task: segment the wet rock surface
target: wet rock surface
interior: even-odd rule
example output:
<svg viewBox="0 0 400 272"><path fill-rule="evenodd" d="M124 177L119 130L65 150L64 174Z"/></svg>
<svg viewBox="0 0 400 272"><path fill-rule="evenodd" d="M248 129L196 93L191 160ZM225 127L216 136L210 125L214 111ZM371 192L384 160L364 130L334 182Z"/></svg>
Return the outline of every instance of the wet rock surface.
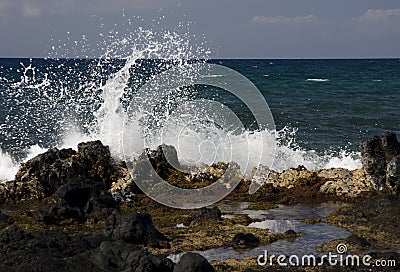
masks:
<svg viewBox="0 0 400 272"><path fill-rule="evenodd" d="M176 265L173 271L174 272L215 272L214 268L212 267L204 257L196 253L192 253L190 252L183 255L180 260Z"/></svg>
<svg viewBox="0 0 400 272"><path fill-rule="evenodd" d="M361 143L362 161L363 167L372 178L372 184L376 190L381 190L386 189L393 193L398 194L400 193L400 145L394 132L388 132L381 136L375 136Z"/></svg>
<svg viewBox="0 0 400 272"><path fill-rule="evenodd" d="M0 201L4 203L12 201L17 202L21 200L40 199L51 196L60 186L71 183L83 181L88 184L93 183L103 183L108 187L120 178L120 172L118 166L111 157L109 148L105 146L99 141L83 143L78 145L78 151L70 149L64 149L60 150L53 148L21 165L13 181L8 181L0 187Z"/></svg>
<svg viewBox="0 0 400 272"><path fill-rule="evenodd" d="M146 271L150 272L163 271L172 271L173 265L170 260L162 256L153 255L133 244L127 243L121 240L118 241L110 240L106 237L99 235L80 235L72 237L62 232L57 231L49 232L27 232L14 225L11 225L0 232L0 270L3 271L111 271Z"/></svg>
<svg viewBox="0 0 400 272"><path fill-rule="evenodd" d="M53 222L58 222L67 219L72 219L83 222L87 220L99 221L99 220L103 219L119 206L118 202L113 199L111 195L107 190L107 187L102 183L91 184L91 182L82 181L82 182L63 185L56 191L56 202L50 208L48 213L46 213L44 219Z"/></svg>
<svg viewBox="0 0 400 272"><path fill-rule="evenodd" d="M188 221L188 223L192 225L195 224L200 224L209 221L216 221L221 220L221 212L218 207L208 208L204 207L194 211L193 214Z"/></svg>
<svg viewBox="0 0 400 272"><path fill-rule="evenodd" d="M366 199L360 199L350 206L342 208L328 216L327 222L346 229L355 234L365 239L376 248L387 249L396 249L400 248L400 223L400 201L399 197L392 195L376 195Z"/></svg>
<svg viewBox="0 0 400 272"><path fill-rule="evenodd" d="M160 242L164 242L167 240L165 236L158 231L154 226L150 214L144 213L129 212L121 213L116 211L107 218L104 232L106 236L111 237L116 240L123 240L129 243L138 244L150 245L155 246L161 246Z"/></svg>
<svg viewBox="0 0 400 272"><path fill-rule="evenodd" d="M221 212L217 207L194 210L176 210L159 205L146 197L133 183L126 165L113 161L107 147L96 141L80 144L77 151L70 149L51 149L22 165L15 180L0 184L0 203L2 203L0 215L0 271L33 271L40 266L45 271L191 271L187 269L207 269L194 271L215 271L203 257L188 255L183 263L174 264L166 258L166 254L236 245L240 248L252 248L258 237L260 246L282 239L293 240L300 236L297 232L274 235L265 230L248 228L245 233L239 224L250 224L253 218L221 218ZM363 148L364 168L351 171L343 169L308 170L302 167L285 170L281 174L262 167L257 173L265 184L253 195L248 195L250 181L241 176L239 168L229 174L242 180L234 191L228 196L228 200L253 202L255 208L263 210L276 207L276 203L287 204L318 202L334 199L350 200L350 205L331 215L329 221L352 232L356 236L346 241L364 250L368 247L382 249L400 248L398 223L400 206L398 198L392 195L373 193L382 188L393 194L398 193L399 159L397 139L391 135L371 139ZM195 169L184 169L177 159L176 150L170 146L161 146L156 150L143 152L148 162L143 164L153 168L171 184L184 188L198 188L209 185L226 175L228 164L201 165ZM220 267L217 271L252 271L247 269L226 270ZM133 176L146 174L145 166L140 172L133 172Z"/></svg>
<svg viewBox="0 0 400 272"><path fill-rule="evenodd" d="M254 235L250 233L236 233L232 240L232 244L234 248L253 248L259 245L260 243L260 239Z"/></svg>
<svg viewBox="0 0 400 272"><path fill-rule="evenodd" d="M71 149L63 150L51 149L22 165L14 181L10 181L0 186L1 209L7 212L0 212L0 271L145 271L150 272L173 271L175 265L164 255L151 254L147 249L169 247L167 239L153 224L152 217L149 213L122 210L119 198L114 198L110 188L117 183L128 179L122 165L114 162L107 147L103 146L99 141L79 144L77 152Z"/></svg>

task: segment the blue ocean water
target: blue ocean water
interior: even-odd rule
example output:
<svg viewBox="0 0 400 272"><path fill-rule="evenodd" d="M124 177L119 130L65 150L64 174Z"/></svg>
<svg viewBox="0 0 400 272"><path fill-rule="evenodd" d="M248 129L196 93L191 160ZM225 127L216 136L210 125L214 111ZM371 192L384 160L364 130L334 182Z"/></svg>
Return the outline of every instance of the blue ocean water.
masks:
<svg viewBox="0 0 400 272"><path fill-rule="evenodd" d="M273 115L280 138L280 143L294 152L301 150L304 158L310 151L318 156L336 156L345 150L348 154L358 151L360 141L385 131L400 132L400 59L295 60L275 59L262 60L250 59L228 60L209 60L209 62L222 65L236 70L251 80L258 88L266 99ZM27 149L33 146L44 148L60 145L67 131L77 129L84 133L90 133L99 116L95 114L104 102L104 91L102 87L110 76L124 66L124 60L46 59L2 59L0 61L0 146L3 154L6 153L17 161L25 157ZM251 118L248 111L226 92L210 88L203 92L193 91L193 95L220 101L233 109L241 119L248 123L247 127L251 129ZM123 89L127 90L139 79L144 81L152 75L166 69L167 65L160 65L160 61L142 60L143 64L137 67L131 67L129 82ZM129 95L119 98L122 104L129 102ZM0 170L6 167L4 158L0 163ZM287 166L295 166L295 161ZM314 154L312 160L317 160Z"/></svg>
<svg viewBox="0 0 400 272"><path fill-rule="evenodd" d="M278 129L286 126L298 129L296 136L297 143L305 149L328 150L348 146L349 150L357 151L359 147L359 142L371 136L388 131L398 132L400 128L400 114L399 110L400 96L400 60L394 59L372 59L338 60L222 60L216 62L237 70L249 78L262 92L270 107Z"/></svg>

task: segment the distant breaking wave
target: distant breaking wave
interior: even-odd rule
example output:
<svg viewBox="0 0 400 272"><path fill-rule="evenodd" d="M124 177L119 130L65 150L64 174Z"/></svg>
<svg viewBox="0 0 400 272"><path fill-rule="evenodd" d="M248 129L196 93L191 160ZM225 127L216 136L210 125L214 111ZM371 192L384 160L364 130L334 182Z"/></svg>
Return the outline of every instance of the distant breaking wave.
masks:
<svg viewBox="0 0 400 272"><path fill-rule="evenodd" d="M307 79L306 81L311 82L329 82L329 79L325 79L313 78L309 78L311 79Z"/></svg>

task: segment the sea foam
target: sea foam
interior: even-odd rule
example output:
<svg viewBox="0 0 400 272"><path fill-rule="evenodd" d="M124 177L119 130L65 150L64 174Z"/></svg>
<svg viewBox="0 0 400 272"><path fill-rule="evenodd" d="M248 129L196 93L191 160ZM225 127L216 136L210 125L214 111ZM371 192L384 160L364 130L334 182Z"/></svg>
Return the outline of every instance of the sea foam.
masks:
<svg viewBox="0 0 400 272"><path fill-rule="evenodd" d="M275 154L274 162L271 166L274 170L281 171L288 168L302 165L309 169L340 167L354 169L361 167L359 154L346 152L345 148L341 152L319 154L312 150L305 150L289 141L280 140L289 136L295 139L295 134L286 128L280 131L255 130L244 130L240 133L233 133L216 126L209 125L182 117L181 124L168 122L171 113L176 105L191 99L192 93L187 89L172 90L164 97L157 97L156 93L149 93L144 97L135 97L135 87L144 83L145 79L136 79L131 83L132 70L139 71L147 68L141 60L146 59L158 59L165 60L164 65L186 65L193 60L204 61L208 59L209 50L201 45L196 46L191 43L191 36L187 33L172 32L167 30L159 31L138 28L135 32L127 32L120 37L115 30L108 41L101 43L101 49L106 44L104 54L100 56L98 64L91 67L91 76L82 76L82 71L69 70L68 79L52 76L49 70L40 77L40 71L31 65L21 65L22 74L21 81L13 85L17 94L13 99L23 99L24 94L17 91L23 87L36 90L38 99L24 111L35 110L35 114L29 116L38 124L44 121L40 118L48 117L48 109L63 111L66 105L60 104L64 96L71 100L64 101L75 106L75 115L79 117L82 112L92 117L91 122L81 118L70 120L66 113L58 113L57 128L61 130L54 146L60 148L75 148L79 142L97 139L110 146L111 153L117 160L134 159L146 148L155 148L162 143L173 145L177 150L179 160L184 164L212 163L220 161L236 161L244 174L249 174L253 168L265 162L265 154ZM15 162L8 154L0 153L0 179L12 179L17 171L19 162ZM116 58L123 60L124 64L118 67L101 82L97 79L107 67L108 61ZM41 146L35 145L26 148L26 160L47 150ZM128 91L131 101L137 101L135 112L129 114L123 103ZM277 145L265 147L263 140L277 134ZM156 111L149 113L144 110L143 104L155 105ZM70 88L63 80L73 81L78 87L77 91ZM328 79L307 79L307 81L322 82L329 81ZM59 92L51 92L50 87L61 89L62 98ZM28 76L27 70L34 71L33 77ZM36 131L39 135L43 128L38 127ZM165 105L161 112L158 105ZM151 121L145 121L149 116ZM58 109L52 105L59 105ZM214 78L222 75L213 75Z"/></svg>

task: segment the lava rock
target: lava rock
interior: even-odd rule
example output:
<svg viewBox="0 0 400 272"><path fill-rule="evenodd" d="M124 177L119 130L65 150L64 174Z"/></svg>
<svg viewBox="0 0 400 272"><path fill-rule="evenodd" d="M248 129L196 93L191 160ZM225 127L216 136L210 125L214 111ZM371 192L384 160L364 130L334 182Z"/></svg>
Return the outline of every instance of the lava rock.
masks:
<svg viewBox="0 0 400 272"><path fill-rule="evenodd" d="M237 233L232 240L233 247L236 248L253 248L259 245L260 243L260 239L254 235L250 233Z"/></svg>
<svg viewBox="0 0 400 272"><path fill-rule="evenodd" d="M130 166L133 168L133 180L152 180L157 179L153 175L157 174L161 179L166 180L173 172L182 167L178 160L177 152L174 146L173 146L163 144L158 146L156 150L145 149L143 153L139 157L133 165Z"/></svg>
<svg viewBox="0 0 400 272"><path fill-rule="evenodd" d="M107 191L105 185L102 183L92 184L86 181L78 183L67 184L60 187L57 192L57 200L55 204L50 207L49 214L43 217L45 223L49 224L54 222L53 218L64 219L74 219L80 221L85 221L90 218L95 221L106 218L110 215L112 210L117 208L119 204L112 198L111 194Z"/></svg>
<svg viewBox="0 0 400 272"><path fill-rule="evenodd" d="M95 250L87 254L89 261L95 265L100 271L116 271L151 272L157 272L162 271L169 272L173 272L173 265L172 261L162 256L153 255L144 250L140 249L135 245L130 244L123 241L105 241Z"/></svg>
<svg viewBox="0 0 400 272"><path fill-rule="evenodd" d="M391 191L397 194L400 194L400 155L399 155L395 157L387 164L386 175L386 187Z"/></svg>
<svg viewBox="0 0 400 272"><path fill-rule="evenodd" d="M108 147L103 145L100 141L91 141L93 142L81 143L78 146L78 152L71 149L62 149L52 148L21 165L13 181L10 181L0 187L0 202L10 201L15 202L28 199L42 199L51 195L61 186L69 183L83 180L87 183L104 183L108 189L113 182L117 182L121 175L118 165L113 161Z"/></svg>
<svg viewBox="0 0 400 272"><path fill-rule="evenodd" d="M173 272L215 272L215 270L209 262L202 256L200 254L194 253L188 252L190 253L185 253L181 258L179 262L175 265Z"/></svg>
<svg viewBox="0 0 400 272"><path fill-rule="evenodd" d="M12 222L12 221L9 216L6 215L0 211L0 229L2 229L7 226L13 223Z"/></svg>
<svg viewBox="0 0 400 272"><path fill-rule="evenodd" d="M203 222L211 220L221 220L221 216L222 214L218 207L208 208L204 207L194 211L193 215L190 220L189 224L194 224Z"/></svg>
<svg viewBox="0 0 400 272"><path fill-rule="evenodd" d="M372 178L371 182L376 190L388 189L394 192L398 191L399 175L399 168L398 164L400 160L395 158L400 155L400 146L395 133L389 132L380 137L375 136L361 143L362 163L365 170Z"/></svg>
<svg viewBox="0 0 400 272"><path fill-rule="evenodd" d="M19 200L32 198L39 199L49 196L55 192L60 185L64 184L74 176L75 176L74 170L68 161L77 153L71 149L65 149L59 150L55 148L51 148L46 152L33 158L25 163L21 164L20 168L15 177L14 184L15 188L13 196L14 200Z"/></svg>
<svg viewBox="0 0 400 272"><path fill-rule="evenodd" d="M101 235L79 235L72 237L60 231L42 232L38 232L32 233L24 231L15 225L11 225L0 232L0 271L114 271L156 272L160 271L173 272L173 262L164 256L153 255L135 245L122 241L112 241L111 239Z"/></svg>
<svg viewBox="0 0 400 272"><path fill-rule="evenodd" d="M129 243L150 245L154 247L163 247L167 246L166 243L167 240L165 236L158 231L154 226L152 220L151 215L144 213L129 212L121 213L116 211L107 218L104 232L106 236L112 237L115 240L123 240Z"/></svg>

